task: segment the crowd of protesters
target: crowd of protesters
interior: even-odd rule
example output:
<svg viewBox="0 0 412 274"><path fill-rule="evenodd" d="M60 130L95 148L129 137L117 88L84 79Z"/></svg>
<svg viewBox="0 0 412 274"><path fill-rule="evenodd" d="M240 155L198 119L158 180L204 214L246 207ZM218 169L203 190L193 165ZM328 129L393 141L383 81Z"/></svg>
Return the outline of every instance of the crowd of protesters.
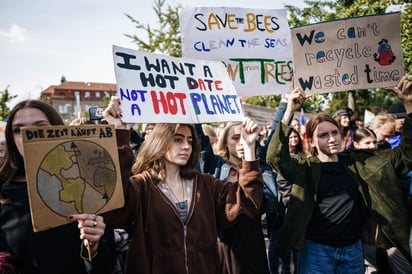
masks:
<svg viewBox="0 0 412 274"><path fill-rule="evenodd" d="M124 207L99 215L91 213L67 216L72 223L38 233L33 233L20 128L28 126L62 125L63 121L52 107L37 100L22 101L13 108L6 126L0 171L0 264L2 273L273 273L412 273L410 247L412 204L411 194L412 146L412 83L405 75L393 91L401 102L390 107L386 113L379 113L367 124L356 123L351 109L341 109L331 115L321 112L315 114L303 125L296 116L307 97L301 89L292 87L289 95L282 98L274 118L260 130L256 122L246 116L242 122L200 125L178 124L146 124L140 132L123 123L120 100L114 96L105 110L102 122L115 124L125 202ZM90 121L80 119L73 121L72 125L88 125Z"/></svg>

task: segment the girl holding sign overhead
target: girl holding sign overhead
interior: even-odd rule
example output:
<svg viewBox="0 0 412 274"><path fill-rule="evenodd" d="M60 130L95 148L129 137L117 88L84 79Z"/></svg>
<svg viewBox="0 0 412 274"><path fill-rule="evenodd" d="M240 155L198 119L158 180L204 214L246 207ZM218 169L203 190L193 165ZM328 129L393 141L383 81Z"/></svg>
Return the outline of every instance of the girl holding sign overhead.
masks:
<svg viewBox="0 0 412 274"><path fill-rule="evenodd" d="M397 178L407 173L412 167L412 84L406 77L402 77L395 91L409 113L404 125L404 136L408 136L398 148L386 150L346 150L341 152L342 137L337 122L331 116L321 113L312 117L306 125L307 142L310 152L310 156L289 154L288 137L292 130L287 126L294 112L300 109L306 97L301 88L296 88L289 97L287 109L281 125L277 129L270 142L266 161L287 179L292 185L288 209L284 222L278 247L284 255L292 248L300 249L298 260L298 273L354 273L363 274L365 270L361 242L361 228L365 219L369 217L375 220L381 227L383 234L411 261L408 243L410 224L406 212L401 192L397 185Z"/></svg>
<svg viewBox="0 0 412 274"><path fill-rule="evenodd" d="M19 273L24 274L53 274L58 273L62 274L111 273L114 265L115 254L114 250L113 231L107 229L102 217L92 214L86 214L72 215L70 219L78 221L61 226L34 233L33 231L24 162L24 155L21 131L21 127L33 126L64 125L63 121L55 109L48 104L37 100L27 100L19 103L11 110L5 131L6 145L6 151L1 163L0 176L0 251L9 253ZM90 248L90 255L83 243L87 243Z"/></svg>
<svg viewBox="0 0 412 274"><path fill-rule="evenodd" d="M129 146L129 130L117 131L119 151L123 169L122 175L124 179L125 207L105 214L105 220L112 225L122 225L132 221L134 225L128 256L126 260L126 273L191 273L202 274L219 273L219 258L217 246L217 234L220 229L232 225L242 215L253 217L258 214L263 192L263 184L261 172L254 151L258 128L256 123L245 117L241 125L241 141L244 147L244 155L238 181L226 184L210 175L199 173L196 169L200 154L199 138L193 125L185 124L157 124L150 135L145 140L138 154L132 169L133 176L129 178L133 155ZM105 113L105 117L108 122L120 125L121 112L119 98L113 98Z"/></svg>

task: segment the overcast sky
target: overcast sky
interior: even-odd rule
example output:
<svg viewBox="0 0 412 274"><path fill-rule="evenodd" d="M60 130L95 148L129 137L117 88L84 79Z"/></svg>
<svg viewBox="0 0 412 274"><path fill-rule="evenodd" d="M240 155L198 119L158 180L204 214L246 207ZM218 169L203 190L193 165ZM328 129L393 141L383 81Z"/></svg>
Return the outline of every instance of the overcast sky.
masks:
<svg viewBox="0 0 412 274"><path fill-rule="evenodd" d="M136 34L135 25L125 16L125 12L145 24L156 24L156 17L153 10L154 0L0 0L0 92L8 86L10 94L19 96L11 103L10 108L18 101L29 98L37 100L41 91L52 85L58 85L62 76L71 81L115 83L115 79L112 54L112 45L116 45L136 49L135 45L124 34ZM167 5L174 6L178 5L195 7L202 6L225 6L270 9L281 9L287 4L303 7L303 0L196 0L167 0Z"/></svg>

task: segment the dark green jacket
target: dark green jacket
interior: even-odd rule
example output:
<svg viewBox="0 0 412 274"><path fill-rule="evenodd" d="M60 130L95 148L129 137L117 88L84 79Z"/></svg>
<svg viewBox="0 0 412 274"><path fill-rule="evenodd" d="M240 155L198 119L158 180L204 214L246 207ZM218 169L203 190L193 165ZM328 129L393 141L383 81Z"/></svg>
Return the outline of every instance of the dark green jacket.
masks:
<svg viewBox="0 0 412 274"><path fill-rule="evenodd" d="M405 204L400 190L397 183L399 177L407 174L412 168L412 120L409 115L405 120L402 144L394 149L380 150L347 150L338 154L339 160L358 185L359 190L370 215L380 226L382 231L392 244L398 248L411 263L409 247L409 238L410 224L407 218ZM316 198L317 189L319 184L321 168L317 157L308 157L301 155L289 156L288 139L291 129L282 123L277 129L270 142L267 154L267 163L285 177L292 185L291 195L278 247L280 253L285 254L292 248L303 248L307 226L311 218Z"/></svg>

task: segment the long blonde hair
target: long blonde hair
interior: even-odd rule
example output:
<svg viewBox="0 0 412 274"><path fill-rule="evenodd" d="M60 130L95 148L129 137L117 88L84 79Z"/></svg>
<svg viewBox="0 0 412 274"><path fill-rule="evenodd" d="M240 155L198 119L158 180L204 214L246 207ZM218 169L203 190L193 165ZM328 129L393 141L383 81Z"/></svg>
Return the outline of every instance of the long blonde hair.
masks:
<svg viewBox="0 0 412 274"><path fill-rule="evenodd" d="M136 161L133 166L132 169L133 174L136 174L148 171L152 178L155 182L164 181L166 177L165 159L165 155L173 143L174 141L175 135L179 127L186 126L190 129L192 136L192 152L186 165L181 167L180 173L182 177L192 177L200 156L200 142L193 125L189 124L170 124L162 123L156 125L151 133L147 136L140 149L137 155Z"/></svg>
<svg viewBox="0 0 412 274"><path fill-rule="evenodd" d="M241 125L241 122L229 122L221 131L218 142L217 141L216 152L225 162L231 163L234 168L239 169L241 164L241 159L238 160L240 161L235 162L231 160L230 161L230 156L229 151L227 145L227 138L229 137L229 133L230 131L233 127Z"/></svg>

